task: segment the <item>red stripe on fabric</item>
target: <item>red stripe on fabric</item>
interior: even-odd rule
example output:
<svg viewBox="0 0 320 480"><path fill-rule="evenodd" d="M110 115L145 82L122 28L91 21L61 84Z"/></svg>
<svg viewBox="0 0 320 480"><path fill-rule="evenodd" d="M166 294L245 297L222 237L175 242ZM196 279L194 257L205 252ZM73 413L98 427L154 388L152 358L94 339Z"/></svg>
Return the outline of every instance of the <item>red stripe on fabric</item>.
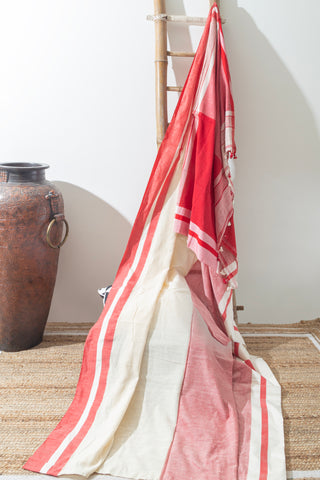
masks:
<svg viewBox="0 0 320 480"><path fill-rule="evenodd" d="M175 218L179 220L183 221L189 224L190 222L190 218L187 217L183 215L179 214L175 214Z"/></svg>
<svg viewBox="0 0 320 480"><path fill-rule="evenodd" d="M266 399L267 393L266 391L267 383L266 379L263 377L261 377L260 394L260 400L262 421L261 438L260 468L260 473L259 480L267 480L268 472L268 412Z"/></svg>
<svg viewBox="0 0 320 480"><path fill-rule="evenodd" d="M229 291L231 292L228 299L223 313L222 312L222 316L223 320L226 320L227 310L228 307L231 299L232 297L232 289ZM226 290L227 292L227 289Z"/></svg>
<svg viewBox="0 0 320 480"><path fill-rule="evenodd" d="M239 344L238 342L234 342L234 353L236 357L239 357Z"/></svg>
<svg viewBox="0 0 320 480"><path fill-rule="evenodd" d="M202 240L200 238L196 233L189 229L189 235L195 238L200 246L206 249L212 253L212 254L218 258L218 254L212 247Z"/></svg>
<svg viewBox="0 0 320 480"><path fill-rule="evenodd" d="M228 282L237 275L238 272L238 268L234 268L236 269L227 276L223 278L227 281L225 282Z"/></svg>
<svg viewBox="0 0 320 480"><path fill-rule="evenodd" d="M108 328L106 334L102 356L103 363L101 369L100 381L96 396L88 417L81 429L77 435L68 446L55 464L47 473L54 476L58 475L71 456L76 450L88 432L94 420L97 411L102 401L106 386L113 338L118 318L131 292L140 276L146 261L151 245L154 233L157 225L170 183L179 160L179 154L176 160L172 166L160 193L149 228L146 240L136 269L130 280L130 282L119 300L112 316L109 321Z"/></svg>
<svg viewBox="0 0 320 480"><path fill-rule="evenodd" d="M245 363L253 370L255 370L255 369L251 361L247 359L246 361L245 359Z"/></svg>
<svg viewBox="0 0 320 480"><path fill-rule="evenodd" d="M234 325L234 330L239 332L239 331L238 327Z"/></svg>
<svg viewBox="0 0 320 480"><path fill-rule="evenodd" d="M187 223L189 227L188 234L189 235L195 238L200 246L206 249L212 253L212 254L218 258L218 254L215 249L208 244L208 243L201 239L197 233L190 229L190 219L184 216L179 214L175 214L175 218L183 222Z"/></svg>

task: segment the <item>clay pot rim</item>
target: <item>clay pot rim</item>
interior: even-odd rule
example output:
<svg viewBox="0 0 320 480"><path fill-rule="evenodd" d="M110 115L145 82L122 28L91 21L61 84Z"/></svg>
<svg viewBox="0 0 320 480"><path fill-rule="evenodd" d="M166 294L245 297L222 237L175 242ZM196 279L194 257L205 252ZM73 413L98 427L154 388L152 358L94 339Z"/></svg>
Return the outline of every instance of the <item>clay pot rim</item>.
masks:
<svg viewBox="0 0 320 480"><path fill-rule="evenodd" d="M5 163L0 163L0 167L12 172L16 171L17 172L21 171L36 170L43 170L49 168L49 165L44 163L21 162L7 162Z"/></svg>

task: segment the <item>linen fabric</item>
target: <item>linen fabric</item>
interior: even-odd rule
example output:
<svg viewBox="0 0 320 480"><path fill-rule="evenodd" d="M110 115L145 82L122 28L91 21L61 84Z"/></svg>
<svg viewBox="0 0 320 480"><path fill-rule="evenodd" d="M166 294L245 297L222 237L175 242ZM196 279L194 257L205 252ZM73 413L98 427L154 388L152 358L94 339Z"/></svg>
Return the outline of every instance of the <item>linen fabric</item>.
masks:
<svg viewBox="0 0 320 480"><path fill-rule="evenodd" d="M230 78L218 8L213 4L193 63L173 117L161 146L119 269L101 316L90 332L85 345L81 372L74 400L62 420L44 443L26 463L25 469L56 476L77 475L88 477L94 472L141 480L207 480L211 479L268 480L285 480L284 444L279 385L263 359L250 356L233 318L232 293L236 286L237 260L233 215L233 188L228 161L236 154L234 139L234 109L230 86Z"/></svg>

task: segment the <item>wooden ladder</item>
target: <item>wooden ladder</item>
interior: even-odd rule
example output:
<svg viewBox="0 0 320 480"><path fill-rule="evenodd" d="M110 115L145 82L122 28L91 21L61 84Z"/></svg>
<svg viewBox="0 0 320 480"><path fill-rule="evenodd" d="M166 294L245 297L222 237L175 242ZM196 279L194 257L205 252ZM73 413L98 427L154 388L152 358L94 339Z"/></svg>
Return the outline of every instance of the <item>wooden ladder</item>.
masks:
<svg viewBox="0 0 320 480"><path fill-rule="evenodd" d="M167 75L168 57L194 57L195 52L179 51L169 51L167 43L167 22L173 22L191 25L197 25L204 26L207 19L204 17L196 17L177 15L167 15L165 0L154 0L154 15L148 15L147 19L153 21L155 26L155 79L156 101L156 121L157 147L159 147L165 135L168 124L167 92L182 92L182 86L169 86L167 83ZM233 307L234 319L238 324L238 316L237 311L244 310L244 306L237 306L235 293L233 290ZM209 0L210 8L215 1ZM218 7L220 7L220 1L216 0Z"/></svg>

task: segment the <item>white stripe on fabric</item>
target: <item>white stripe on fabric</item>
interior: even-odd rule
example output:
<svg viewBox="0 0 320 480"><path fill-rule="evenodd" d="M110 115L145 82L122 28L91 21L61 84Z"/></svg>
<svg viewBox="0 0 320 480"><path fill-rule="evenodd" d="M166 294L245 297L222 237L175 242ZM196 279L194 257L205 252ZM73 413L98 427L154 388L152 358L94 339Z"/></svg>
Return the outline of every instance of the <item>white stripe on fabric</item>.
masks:
<svg viewBox="0 0 320 480"><path fill-rule="evenodd" d="M208 41L205 57L197 91L196 94L196 101L194 104L194 113L199 113L201 103L204 97L211 79L211 74L213 70L213 66L216 58L216 36L212 33L211 33L213 29L217 30L219 28L216 19L212 17L209 30Z"/></svg>
<svg viewBox="0 0 320 480"><path fill-rule="evenodd" d="M237 263L238 262L234 261L219 272L221 273L219 274L223 275L227 275L227 276L234 272L237 268Z"/></svg>
<svg viewBox="0 0 320 480"><path fill-rule="evenodd" d="M221 313L222 315L225 310L228 303L229 297L230 299L231 289L231 288L232 287L228 286L223 296L220 301L218 306Z"/></svg>
<svg viewBox="0 0 320 480"><path fill-rule="evenodd" d="M234 318L233 303L230 301L227 308L226 312L226 316L224 324L228 335L233 341L243 345L245 344L244 340L240 332L234 328L236 326ZM246 351L247 355L244 359L240 354L240 358L243 360L249 359L249 355Z"/></svg>
<svg viewBox="0 0 320 480"><path fill-rule="evenodd" d="M261 415L260 392L260 375L256 372L252 370L251 397L251 431L249 453L249 458L248 471L246 480L259 480L260 472L261 429Z"/></svg>
<svg viewBox="0 0 320 480"><path fill-rule="evenodd" d="M217 257L207 248L200 245L198 241L193 235L189 235L188 238L188 246L197 256L202 261L207 264L216 265L217 263ZM182 221L180 225L183 225Z"/></svg>
<svg viewBox="0 0 320 480"><path fill-rule="evenodd" d="M182 234L186 236L188 235L189 228L188 230L189 225L187 221L182 220L175 218L174 221L174 232Z"/></svg>
<svg viewBox="0 0 320 480"><path fill-rule="evenodd" d="M176 209L176 214L179 214L188 218L192 217L191 216L191 210L185 208L180 206L177 206Z"/></svg>
<svg viewBox="0 0 320 480"><path fill-rule="evenodd" d="M202 230L196 224L192 222L190 222L190 230L197 234L200 239L209 245L216 251L217 251L217 247L216 242L212 237L207 234Z"/></svg>

